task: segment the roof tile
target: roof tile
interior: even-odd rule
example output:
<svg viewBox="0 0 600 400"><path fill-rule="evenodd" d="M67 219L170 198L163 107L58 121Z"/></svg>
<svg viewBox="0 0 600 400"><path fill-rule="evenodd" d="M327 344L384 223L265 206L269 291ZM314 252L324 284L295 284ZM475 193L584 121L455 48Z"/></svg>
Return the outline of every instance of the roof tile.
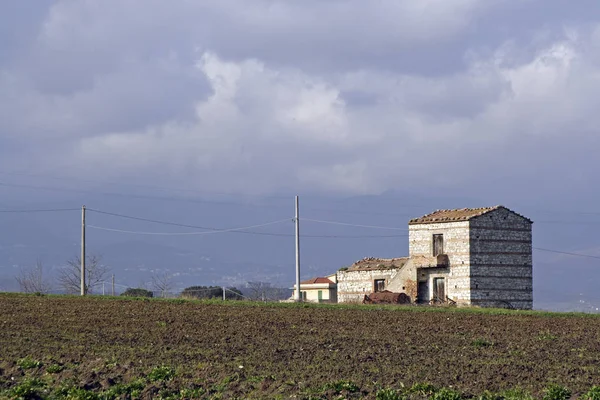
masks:
<svg viewBox="0 0 600 400"><path fill-rule="evenodd" d="M419 218L411 219L408 225L417 224L448 222L454 222L467 221L471 219L501 208L507 209L506 207L499 205L499 206L479 208L469 208L445 210L438 210ZM524 218L531 222L532 221L510 210L509 211Z"/></svg>

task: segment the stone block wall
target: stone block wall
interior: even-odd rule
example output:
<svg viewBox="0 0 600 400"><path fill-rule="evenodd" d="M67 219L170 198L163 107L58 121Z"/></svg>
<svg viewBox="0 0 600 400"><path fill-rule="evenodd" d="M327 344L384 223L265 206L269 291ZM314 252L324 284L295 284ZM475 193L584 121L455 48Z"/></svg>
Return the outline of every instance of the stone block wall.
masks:
<svg viewBox="0 0 600 400"><path fill-rule="evenodd" d="M374 292L374 279L386 279L386 288L389 288L390 282L394 281L400 270L398 269L389 269L387 270L368 270L346 271L338 271L337 276L337 298L339 303L358 302L362 302L364 295ZM387 289L392 291L392 289Z"/></svg>
<svg viewBox="0 0 600 400"><path fill-rule="evenodd" d="M450 267L443 270L437 269L429 271L425 268L419 269L418 276L419 282L427 281L429 286L429 293L430 299L432 294L431 282L434 277L446 277L446 296L460 304L469 304L470 298L470 238L468 221L454 222L415 224L409 225L409 253L411 258L424 257L433 257L433 234L443 234L444 253L448 255Z"/></svg>
<svg viewBox="0 0 600 400"><path fill-rule="evenodd" d="M528 220L506 209L501 208L470 220L471 284L471 304L485 307L506 307L510 306L521 309L531 309L533 305L532 270L532 225Z"/></svg>

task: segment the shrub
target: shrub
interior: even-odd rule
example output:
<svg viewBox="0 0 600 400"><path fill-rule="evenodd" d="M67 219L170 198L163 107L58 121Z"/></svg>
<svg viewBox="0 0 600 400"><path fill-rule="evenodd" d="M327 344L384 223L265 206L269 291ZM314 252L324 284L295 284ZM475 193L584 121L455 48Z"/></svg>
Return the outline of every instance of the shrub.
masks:
<svg viewBox="0 0 600 400"><path fill-rule="evenodd" d="M384 388L386 389L381 389L376 392L376 400L402 400L406 399L406 396L402 395L399 391L389 388Z"/></svg>
<svg viewBox="0 0 600 400"><path fill-rule="evenodd" d="M179 393L179 398L184 399L202 399L206 392L201 386L200 388L190 389L181 389Z"/></svg>
<svg viewBox="0 0 600 400"><path fill-rule="evenodd" d="M550 384L544 391L543 400L568 400L571 396L571 391L565 387L557 384Z"/></svg>
<svg viewBox="0 0 600 400"><path fill-rule="evenodd" d="M46 372L52 374L61 372L63 370L63 366L56 364L52 364L54 365L51 365L46 368Z"/></svg>
<svg viewBox="0 0 600 400"><path fill-rule="evenodd" d="M99 400L100 396L94 392L88 391L84 389L76 387L63 387L56 391L53 398L65 399L70 400Z"/></svg>
<svg viewBox="0 0 600 400"><path fill-rule="evenodd" d="M434 393L432 397L433 400L460 400L462 399L462 395L460 393L453 390L452 389L442 388Z"/></svg>
<svg viewBox="0 0 600 400"><path fill-rule="evenodd" d="M166 366L159 366L161 367L156 367L148 374L148 378L151 382L160 381L167 381L173 378L176 372L170 367Z"/></svg>
<svg viewBox="0 0 600 400"><path fill-rule="evenodd" d="M503 400L506 398L500 394L491 392L487 390L486 389L478 398L478 400Z"/></svg>
<svg viewBox="0 0 600 400"><path fill-rule="evenodd" d="M121 294L122 296L135 297L139 297L152 298L153 296L153 292L142 288L126 288L128 289Z"/></svg>
<svg viewBox="0 0 600 400"><path fill-rule="evenodd" d="M533 400L533 397L527 392L520 388L512 388L514 389L509 389L501 393L502 398L506 400Z"/></svg>
<svg viewBox="0 0 600 400"><path fill-rule="evenodd" d="M600 386L593 386L587 393L582 396L583 400L600 400Z"/></svg>
<svg viewBox="0 0 600 400"><path fill-rule="evenodd" d="M34 360L28 356L24 358L19 360L17 364L22 369L27 370L25 369L39 368L43 366L43 363L39 361Z"/></svg>
<svg viewBox="0 0 600 400"><path fill-rule="evenodd" d="M102 393L101 397L104 399L112 399L121 397L123 395L128 395L132 398L138 397L139 393L144 389L145 385L145 381L141 378L127 384L118 384L111 387L106 391Z"/></svg>
<svg viewBox="0 0 600 400"><path fill-rule="evenodd" d="M44 382L37 378L32 378L30 379L26 379L21 382L10 390L10 398L27 400L31 399L35 399L42 398L42 392L46 385Z"/></svg>
<svg viewBox="0 0 600 400"><path fill-rule="evenodd" d="M433 385L429 383L416 383L411 387L410 392L413 393L419 394L423 396L430 396L437 392L437 388Z"/></svg>
<svg viewBox="0 0 600 400"><path fill-rule="evenodd" d="M346 391L350 393L354 393L359 391L361 389L354 382L346 380L340 380L335 382L327 384L325 387L326 390L331 389L335 391L337 393L341 393L342 391Z"/></svg>

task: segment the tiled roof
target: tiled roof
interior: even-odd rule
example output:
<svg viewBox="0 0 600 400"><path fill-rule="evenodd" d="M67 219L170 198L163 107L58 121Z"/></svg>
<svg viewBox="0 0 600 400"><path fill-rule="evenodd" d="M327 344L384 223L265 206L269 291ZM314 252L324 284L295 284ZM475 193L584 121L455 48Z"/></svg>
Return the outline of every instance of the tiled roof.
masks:
<svg viewBox="0 0 600 400"><path fill-rule="evenodd" d="M408 257L398 258L394 258L386 259L371 257L367 257L356 262L348 268L349 271L366 270L378 270L400 268L404 266L409 259Z"/></svg>
<svg viewBox="0 0 600 400"><path fill-rule="evenodd" d="M303 281L302 280L301 284L333 284L334 282L324 277L318 277Z"/></svg>
<svg viewBox="0 0 600 400"><path fill-rule="evenodd" d="M499 205L499 206L480 208L468 208L448 210L438 210L422 217L413 219L409 221L409 225L414 224L434 223L445 222L452 222L467 221L471 219L502 208L507 210L526 219L530 222L532 221L510 210L503 206Z"/></svg>

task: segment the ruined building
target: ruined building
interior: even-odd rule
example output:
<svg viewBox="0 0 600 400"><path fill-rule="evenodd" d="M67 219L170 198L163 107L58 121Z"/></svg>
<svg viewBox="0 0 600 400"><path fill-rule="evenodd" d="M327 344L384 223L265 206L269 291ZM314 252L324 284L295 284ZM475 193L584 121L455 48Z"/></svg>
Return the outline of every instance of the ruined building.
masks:
<svg viewBox="0 0 600 400"><path fill-rule="evenodd" d="M409 221L409 257L389 259L366 258L357 262L350 267L341 269L337 274L337 297L339 302L358 302L364 299L365 294L387 290L396 293L404 293L415 303L447 303L461 305L531 309L533 304L532 277L532 221L502 206L488 208L441 210Z"/></svg>

